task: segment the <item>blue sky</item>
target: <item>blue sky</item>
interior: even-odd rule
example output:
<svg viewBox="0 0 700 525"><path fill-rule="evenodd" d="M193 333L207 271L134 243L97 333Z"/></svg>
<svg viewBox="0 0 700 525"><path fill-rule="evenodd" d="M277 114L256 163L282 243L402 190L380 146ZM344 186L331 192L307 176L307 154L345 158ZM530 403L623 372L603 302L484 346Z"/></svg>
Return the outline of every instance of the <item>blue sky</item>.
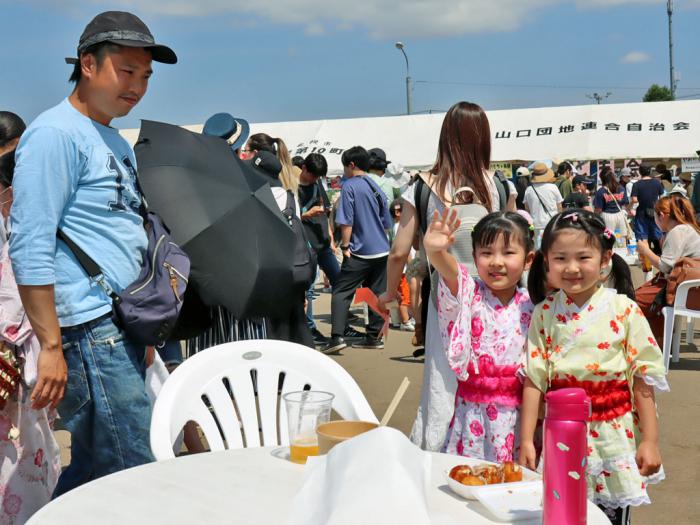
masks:
<svg viewBox="0 0 700 525"><path fill-rule="evenodd" d="M117 127L137 127L140 118L183 124L200 123L215 112L227 111L255 122L390 115L405 113L405 61L393 42L401 39L406 45L414 81L414 111L444 110L458 100L472 100L489 109L587 104L586 93L612 91L609 102L636 102L651 83L669 84L666 2L662 0L369 0L245 0L103 1L46 0L0 1L4 49L0 56L0 109L13 110L29 121L67 95L72 87L66 82L71 71L62 58L74 55L79 36L87 22L100 11L119 8L137 13L149 26L158 41L173 47L181 60L174 66L156 64L148 94L129 116L114 122ZM700 0L677 0L674 27L679 96L700 94Z"/></svg>

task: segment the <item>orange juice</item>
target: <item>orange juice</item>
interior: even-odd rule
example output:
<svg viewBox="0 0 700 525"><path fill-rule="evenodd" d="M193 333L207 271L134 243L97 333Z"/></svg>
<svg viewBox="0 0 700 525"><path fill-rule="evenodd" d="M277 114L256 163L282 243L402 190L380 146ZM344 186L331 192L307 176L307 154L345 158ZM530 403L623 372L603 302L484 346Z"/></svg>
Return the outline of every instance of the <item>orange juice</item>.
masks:
<svg viewBox="0 0 700 525"><path fill-rule="evenodd" d="M306 439L308 440L302 440L295 442L290 445L290 460L295 463L306 464L308 456L315 456L319 455L319 448L317 440Z"/></svg>

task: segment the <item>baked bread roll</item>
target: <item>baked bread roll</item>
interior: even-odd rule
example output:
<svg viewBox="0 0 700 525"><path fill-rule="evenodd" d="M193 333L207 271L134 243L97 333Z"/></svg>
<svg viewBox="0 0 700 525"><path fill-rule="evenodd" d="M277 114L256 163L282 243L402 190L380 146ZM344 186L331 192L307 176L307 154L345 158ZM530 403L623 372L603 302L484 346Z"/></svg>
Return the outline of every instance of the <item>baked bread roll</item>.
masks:
<svg viewBox="0 0 700 525"><path fill-rule="evenodd" d="M513 482L518 482L522 481L523 477L523 472L522 468L519 464L512 462L505 462L503 465L503 478L506 483Z"/></svg>
<svg viewBox="0 0 700 525"><path fill-rule="evenodd" d="M451 478L461 483L462 478L466 476L471 476L472 472L471 468L467 465L459 465L452 468L449 474Z"/></svg>
<svg viewBox="0 0 700 525"><path fill-rule="evenodd" d="M473 474L483 479L486 484L495 484L503 482L503 472L498 466L494 465L486 465L479 467L475 467L473 470Z"/></svg>
<svg viewBox="0 0 700 525"><path fill-rule="evenodd" d="M462 476L459 482L464 485L477 486L485 485L486 483L482 478L474 475L466 475Z"/></svg>

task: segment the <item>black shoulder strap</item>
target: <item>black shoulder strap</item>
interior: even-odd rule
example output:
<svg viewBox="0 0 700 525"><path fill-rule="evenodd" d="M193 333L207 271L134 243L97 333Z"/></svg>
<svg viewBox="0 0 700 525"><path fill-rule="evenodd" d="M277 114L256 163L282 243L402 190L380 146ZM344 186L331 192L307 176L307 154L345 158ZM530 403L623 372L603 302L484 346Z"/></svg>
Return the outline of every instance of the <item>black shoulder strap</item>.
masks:
<svg viewBox="0 0 700 525"><path fill-rule="evenodd" d="M319 194L318 181L313 185L313 191L311 201L314 202L315 202L317 198L321 199L320 198Z"/></svg>
<svg viewBox="0 0 700 525"><path fill-rule="evenodd" d="M384 204L384 196L380 189L378 191L369 179L368 176L363 175L363 176L359 177L366 182L369 186L377 201L379 208L380 216L383 212Z"/></svg>
<svg viewBox="0 0 700 525"><path fill-rule="evenodd" d="M544 203L540 195L535 188L534 184L531 185L531 186L541 205L546 214L547 214L551 219L552 215L545 204Z"/></svg>
<svg viewBox="0 0 700 525"><path fill-rule="evenodd" d="M57 238L63 241L76 258L78 262L91 279L100 285L113 302L118 303L122 300L117 293L106 283L103 272L97 263L66 235L60 228L57 232Z"/></svg>
<svg viewBox="0 0 700 525"><path fill-rule="evenodd" d="M414 195L415 199L414 203L418 218L419 226L423 234L426 234L428 222L427 220L428 206L430 194L430 190L427 187L424 180L419 176L415 181L416 186Z"/></svg>
<svg viewBox="0 0 700 525"><path fill-rule="evenodd" d="M95 261L90 257L60 229L57 232L57 237L63 241L76 258L88 275L89 277L94 278L102 274L102 271Z"/></svg>
<svg viewBox="0 0 700 525"><path fill-rule="evenodd" d="M289 221L296 213L296 207L295 203L294 196L291 190L287 190L287 198L285 206L283 213Z"/></svg>
<svg viewBox="0 0 700 525"><path fill-rule="evenodd" d="M506 211L510 190L505 175L499 171L494 172L494 177L496 184L496 186L499 196L500 211Z"/></svg>

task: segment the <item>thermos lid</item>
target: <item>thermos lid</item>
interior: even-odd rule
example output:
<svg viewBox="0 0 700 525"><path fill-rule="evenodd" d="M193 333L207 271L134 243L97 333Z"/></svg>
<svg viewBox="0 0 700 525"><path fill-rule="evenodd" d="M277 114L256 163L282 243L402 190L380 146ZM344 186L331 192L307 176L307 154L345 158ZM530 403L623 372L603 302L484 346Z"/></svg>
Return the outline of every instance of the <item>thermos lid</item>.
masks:
<svg viewBox="0 0 700 525"><path fill-rule="evenodd" d="M565 388L549 392L545 395L546 411L546 418L550 419L576 421L589 421L591 414L591 403L585 391L580 388Z"/></svg>

